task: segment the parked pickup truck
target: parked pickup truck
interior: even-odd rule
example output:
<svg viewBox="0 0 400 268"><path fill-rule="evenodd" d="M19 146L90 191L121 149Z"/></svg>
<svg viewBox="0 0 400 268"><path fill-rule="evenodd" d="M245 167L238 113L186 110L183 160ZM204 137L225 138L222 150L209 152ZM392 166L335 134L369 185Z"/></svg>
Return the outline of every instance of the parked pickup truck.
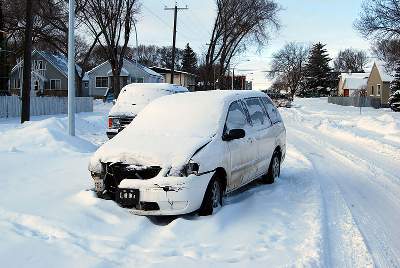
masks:
<svg viewBox="0 0 400 268"><path fill-rule="evenodd" d="M129 125L136 116L147 104L156 99L163 96L188 92L188 89L184 87L176 85L164 83L134 83L123 87L115 104L109 112L107 136L110 140L121 131L128 125Z"/></svg>

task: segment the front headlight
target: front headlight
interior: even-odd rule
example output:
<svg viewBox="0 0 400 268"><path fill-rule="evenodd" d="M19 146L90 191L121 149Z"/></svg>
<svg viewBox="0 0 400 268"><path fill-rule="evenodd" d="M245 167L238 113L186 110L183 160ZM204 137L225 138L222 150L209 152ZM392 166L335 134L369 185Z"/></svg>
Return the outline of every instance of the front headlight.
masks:
<svg viewBox="0 0 400 268"><path fill-rule="evenodd" d="M167 174L167 176L186 177L192 174L197 175L198 175L199 169L199 164L194 162L191 160L190 162L185 165L181 168L171 168Z"/></svg>

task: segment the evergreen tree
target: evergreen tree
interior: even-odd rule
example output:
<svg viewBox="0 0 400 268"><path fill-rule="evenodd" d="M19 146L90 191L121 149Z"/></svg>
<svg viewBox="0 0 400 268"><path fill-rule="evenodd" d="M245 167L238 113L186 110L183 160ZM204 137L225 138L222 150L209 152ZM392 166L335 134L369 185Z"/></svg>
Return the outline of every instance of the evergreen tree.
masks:
<svg viewBox="0 0 400 268"><path fill-rule="evenodd" d="M392 92L392 94L389 99L389 101L388 99L389 105L393 111L400 112L400 61L398 61L396 68L396 72L394 80L391 83L390 88Z"/></svg>
<svg viewBox="0 0 400 268"><path fill-rule="evenodd" d="M330 85L330 76L331 68L329 67L329 63L331 60L325 47L326 45L319 43L312 46L307 64L306 63L305 70L304 89L310 93L314 96L316 95L319 96L328 94L328 90L327 90Z"/></svg>
<svg viewBox="0 0 400 268"><path fill-rule="evenodd" d="M182 70L186 72L193 73L195 73L197 69L197 59L196 54L189 45L189 43L188 43L185 48L183 53L182 66Z"/></svg>
<svg viewBox="0 0 400 268"><path fill-rule="evenodd" d="M394 80L391 82L390 87L390 88L392 92L393 93L399 90L400 90L400 61L398 61L397 66L395 71L396 71Z"/></svg>

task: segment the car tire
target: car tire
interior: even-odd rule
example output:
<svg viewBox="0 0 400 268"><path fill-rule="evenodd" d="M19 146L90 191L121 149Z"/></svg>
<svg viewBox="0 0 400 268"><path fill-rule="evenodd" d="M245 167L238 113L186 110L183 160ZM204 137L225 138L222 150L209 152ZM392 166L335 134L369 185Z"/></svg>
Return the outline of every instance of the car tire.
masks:
<svg viewBox="0 0 400 268"><path fill-rule="evenodd" d="M275 182L275 179L279 177L280 175L280 167L281 161L278 153L276 152L274 152L269 167L268 172L263 178L263 182L266 184L271 184Z"/></svg>
<svg viewBox="0 0 400 268"><path fill-rule="evenodd" d="M222 185L219 179L214 175L210 181L207 187L201 206L198 212L199 216L205 216L212 215L218 207L222 206L222 200L223 196Z"/></svg>

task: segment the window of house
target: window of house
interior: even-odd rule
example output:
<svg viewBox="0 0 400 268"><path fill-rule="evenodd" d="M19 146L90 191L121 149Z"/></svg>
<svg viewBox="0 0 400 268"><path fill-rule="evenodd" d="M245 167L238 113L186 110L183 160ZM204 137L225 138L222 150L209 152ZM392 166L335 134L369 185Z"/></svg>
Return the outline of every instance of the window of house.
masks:
<svg viewBox="0 0 400 268"><path fill-rule="evenodd" d="M96 88L108 88L108 77L96 77Z"/></svg>
<svg viewBox="0 0 400 268"><path fill-rule="evenodd" d="M372 96L375 95L374 88L374 86L371 86L371 94Z"/></svg>
<svg viewBox="0 0 400 268"><path fill-rule="evenodd" d="M381 95L381 86L379 83L377 86L377 95Z"/></svg>
<svg viewBox="0 0 400 268"><path fill-rule="evenodd" d="M51 79L50 82L50 89L55 90L61 89L61 80L59 79Z"/></svg>
<svg viewBox="0 0 400 268"><path fill-rule="evenodd" d="M14 88L16 89L20 88L20 79L15 79L14 82Z"/></svg>
<svg viewBox="0 0 400 268"><path fill-rule="evenodd" d="M85 81L87 82L84 82L84 87L87 88L89 87L89 82Z"/></svg>
<svg viewBox="0 0 400 268"><path fill-rule="evenodd" d="M144 83L144 78L142 77L137 77L139 78L133 77L131 77L131 83Z"/></svg>
<svg viewBox="0 0 400 268"><path fill-rule="evenodd" d="M44 64L42 60L34 60L33 63L33 69L38 70L43 70L44 68Z"/></svg>

